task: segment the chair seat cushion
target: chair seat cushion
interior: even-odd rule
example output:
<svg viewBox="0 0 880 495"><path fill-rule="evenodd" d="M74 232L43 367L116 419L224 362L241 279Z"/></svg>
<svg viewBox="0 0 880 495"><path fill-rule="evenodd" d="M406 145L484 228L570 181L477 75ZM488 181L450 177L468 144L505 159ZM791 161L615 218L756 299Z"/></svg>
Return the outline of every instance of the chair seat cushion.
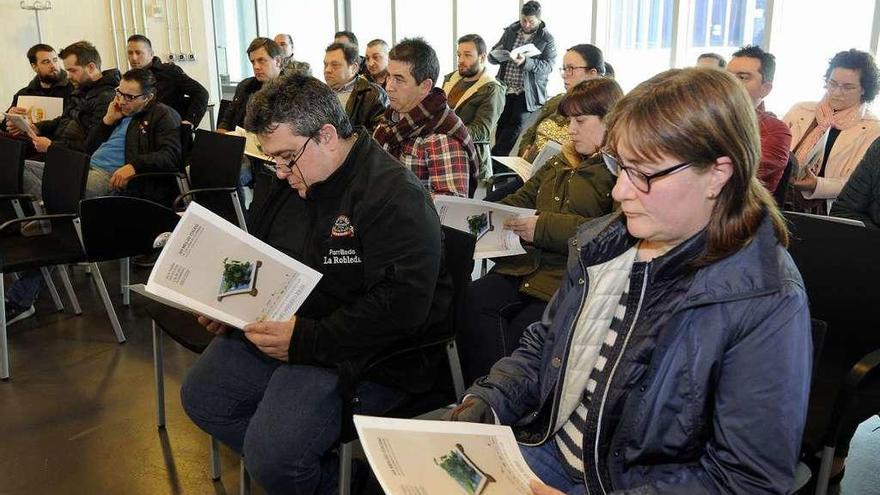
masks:
<svg viewBox="0 0 880 495"><path fill-rule="evenodd" d="M87 261L78 238L72 226L65 228L53 225L52 233L30 237L19 236L0 237L0 267L3 273L16 272L40 267L74 263Z"/></svg>

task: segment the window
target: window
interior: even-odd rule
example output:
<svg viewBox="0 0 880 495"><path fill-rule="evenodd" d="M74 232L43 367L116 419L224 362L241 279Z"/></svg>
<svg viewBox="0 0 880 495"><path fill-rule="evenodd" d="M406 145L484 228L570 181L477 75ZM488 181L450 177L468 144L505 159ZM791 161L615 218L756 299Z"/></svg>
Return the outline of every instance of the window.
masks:
<svg viewBox="0 0 880 495"><path fill-rule="evenodd" d="M351 22L352 30L359 39L361 54L365 53L367 44L374 39L384 39L391 47L393 43L391 21L391 0L351 0Z"/></svg>
<svg viewBox="0 0 880 495"><path fill-rule="evenodd" d="M426 8L424 0L396 0L396 26L398 42L405 38L420 36L432 46L437 54L440 66L440 76L441 83L443 75L453 70L454 53L457 47L452 35L452 7L451 0L436 0L430 4L430 8ZM439 85L438 80L434 83Z"/></svg>
<svg viewBox="0 0 880 495"><path fill-rule="evenodd" d="M246 50L252 39L256 37L256 13L253 2L238 2L234 0L213 0L216 32L216 49L218 68L223 98L231 99L238 82L252 75L252 71Z"/></svg>
<svg viewBox="0 0 880 495"><path fill-rule="evenodd" d="M614 66L617 80L625 91L656 74L669 68L671 53L673 6L674 0L616 0L605 2L608 39L607 46L599 44L605 54L605 58Z"/></svg>
<svg viewBox="0 0 880 495"><path fill-rule="evenodd" d="M322 80L324 52L327 46L333 42L333 36L335 32L335 14L333 1L329 0L314 1L298 0L266 0L268 24L266 35L272 37L279 33L288 33L292 35L294 42L294 55L297 60L308 62L311 66L313 75Z"/></svg>
<svg viewBox="0 0 880 495"><path fill-rule="evenodd" d="M733 52L745 45L763 45L764 35L766 0L692 0L688 20L689 31L688 36L688 49L678 63L679 66L694 66L697 58L701 53L712 52L717 53L728 59Z"/></svg>
<svg viewBox="0 0 880 495"><path fill-rule="evenodd" d="M823 96L824 75L829 59L837 52L853 48L870 52L871 21L876 3L872 0L848 0L845 7L820 0L799 0L795 2L781 2L774 15L779 22L774 21L770 50L777 58L777 68L773 90L766 101L767 108L781 116L785 114L792 105L800 101L817 101Z"/></svg>
<svg viewBox="0 0 880 495"><path fill-rule="evenodd" d="M490 50L493 45L499 41L505 28L518 20L519 12L519 5L517 0L483 0L479 1L458 1L458 37L468 34L478 34L484 39Z"/></svg>
<svg viewBox="0 0 880 495"><path fill-rule="evenodd" d="M577 44L590 43L591 36L592 2L583 1L566 4L559 2L542 2L542 17L546 22L548 31L554 36L557 52L553 71L550 75L548 86L548 97L564 91L562 79L557 69L562 66L562 59L567 49Z"/></svg>

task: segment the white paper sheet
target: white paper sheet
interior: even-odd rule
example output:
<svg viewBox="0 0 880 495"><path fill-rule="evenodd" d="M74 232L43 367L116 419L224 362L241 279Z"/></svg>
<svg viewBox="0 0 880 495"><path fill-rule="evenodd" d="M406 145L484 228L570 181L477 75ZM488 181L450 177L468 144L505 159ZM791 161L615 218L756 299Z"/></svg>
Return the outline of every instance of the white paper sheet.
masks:
<svg viewBox="0 0 880 495"><path fill-rule="evenodd" d="M53 97L29 96L19 96L17 100L17 106L28 109L27 118L33 123L54 119L60 116L63 112L63 108L64 102L63 98Z"/></svg>
<svg viewBox="0 0 880 495"><path fill-rule="evenodd" d="M433 199L440 218L441 224L473 234L478 238L475 248L474 259L492 258L522 254L526 252L521 243L520 239L513 231L504 229L506 219L531 216L535 214L535 210L520 208L472 199L438 195Z"/></svg>

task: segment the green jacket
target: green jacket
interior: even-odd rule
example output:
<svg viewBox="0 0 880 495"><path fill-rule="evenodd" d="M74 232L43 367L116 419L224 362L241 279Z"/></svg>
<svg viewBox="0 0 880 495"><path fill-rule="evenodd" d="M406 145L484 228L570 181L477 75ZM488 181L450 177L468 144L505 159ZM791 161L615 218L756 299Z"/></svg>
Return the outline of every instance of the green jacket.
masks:
<svg viewBox="0 0 880 495"><path fill-rule="evenodd" d="M517 155L522 157L527 149L535 142L537 135L537 128L541 122L548 118L552 118L559 121L560 123L567 124L567 119L557 113L558 107L562 99L566 93L562 93L553 97L546 102L541 109L537 117L522 135Z"/></svg>
<svg viewBox="0 0 880 495"><path fill-rule="evenodd" d="M578 226L585 221L610 213L613 205L611 191L616 179L606 167L598 154L586 159L572 170L560 153L550 160L528 181L519 190L503 199L500 203L513 206L536 209L538 216L533 243L525 245L527 253L522 255L495 259L494 272L521 277L520 292L548 301L559 287L566 268L569 239L575 235Z"/></svg>
<svg viewBox="0 0 880 495"><path fill-rule="evenodd" d="M484 180L492 175L490 144L491 137L496 128L498 120L504 108L506 87L485 70L482 75L462 96L453 110L466 126L474 142L480 167L480 178ZM457 70L445 76L442 88L447 95L461 78Z"/></svg>
<svg viewBox="0 0 880 495"><path fill-rule="evenodd" d="M359 75L345 108L351 122L352 126L363 126L372 131L375 127L379 118L385 111L389 104L386 92L379 85L370 82L363 76Z"/></svg>

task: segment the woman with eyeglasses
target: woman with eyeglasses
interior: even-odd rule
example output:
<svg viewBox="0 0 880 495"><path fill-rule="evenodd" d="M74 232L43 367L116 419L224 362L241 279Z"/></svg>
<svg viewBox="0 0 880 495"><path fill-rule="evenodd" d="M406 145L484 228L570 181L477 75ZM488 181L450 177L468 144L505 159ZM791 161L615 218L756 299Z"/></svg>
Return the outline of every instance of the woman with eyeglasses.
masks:
<svg viewBox="0 0 880 495"><path fill-rule="evenodd" d="M825 96L818 102L804 102L796 104L783 118L792 130L791 149L803 171L797 176L792 175L791 186L795 191L793 208L800 210L822 214L826 213L869 147L880 135L880 120L868 110L869 103L873 101L878 91L878 68L871 54L853 49L836 54L830 61L825 74Z"/></svg>
<svg viewBox="0 0 880 495"><path fill-rule="evenodd" d="M785 494L792 488L809 392L812 350L808 302L799 273L786 250L788 231L779 210L756 176L761 144L754 109L735 77L721 70L692 68L668 70L639 85L617 104L608 118L608 137L602 156L620 170L612 195L621 208L611 215L583 224L571 240L567 274L540 321L530 325L512 356L501 360L466 392L465 401L448 415L452 420L511 424L526 460L544 484L532 483L535 494L674 493Z"/></svg>
<svg viewBox="0 0 880 495"><path fill-rule="evenodd" d="M570 143L568 128L568 118L560 114L558 110L561 100L580 82L605 75L605 63L601 49L591 44L579 44L568 49L563 57L563 66L559 69L562 76L565 92L550 98L541 108L536 117L521 135L517 155L532 163L546 144L552 141L564 146ZM517 178L501 187L488 193L486 199L490 201L496 201L506 196L523 185L523 181Z"/></svg>
<svg viewBox="0 0 880 495"><path fill-rule="evenodd" d="M515 232L522 240L527 252L522 255L495 259L493 270L470 285L467 310L469 325L457 335L466 380L470 381L488 373L493 363L515 350L526 326L538 320L551 297L559 287L564 273L569 250L568 240L575 234L578 226L587 220L609 214L612 208L611 190L615 179L598 152L604 140L605 130L604 117L624 95L616 81L600 78L579 82L558 104L558 113L569 120L568 130L570 143L519 189L502 200L502 204L538 210L535 216L509 221L504 227Z"/></svg>

